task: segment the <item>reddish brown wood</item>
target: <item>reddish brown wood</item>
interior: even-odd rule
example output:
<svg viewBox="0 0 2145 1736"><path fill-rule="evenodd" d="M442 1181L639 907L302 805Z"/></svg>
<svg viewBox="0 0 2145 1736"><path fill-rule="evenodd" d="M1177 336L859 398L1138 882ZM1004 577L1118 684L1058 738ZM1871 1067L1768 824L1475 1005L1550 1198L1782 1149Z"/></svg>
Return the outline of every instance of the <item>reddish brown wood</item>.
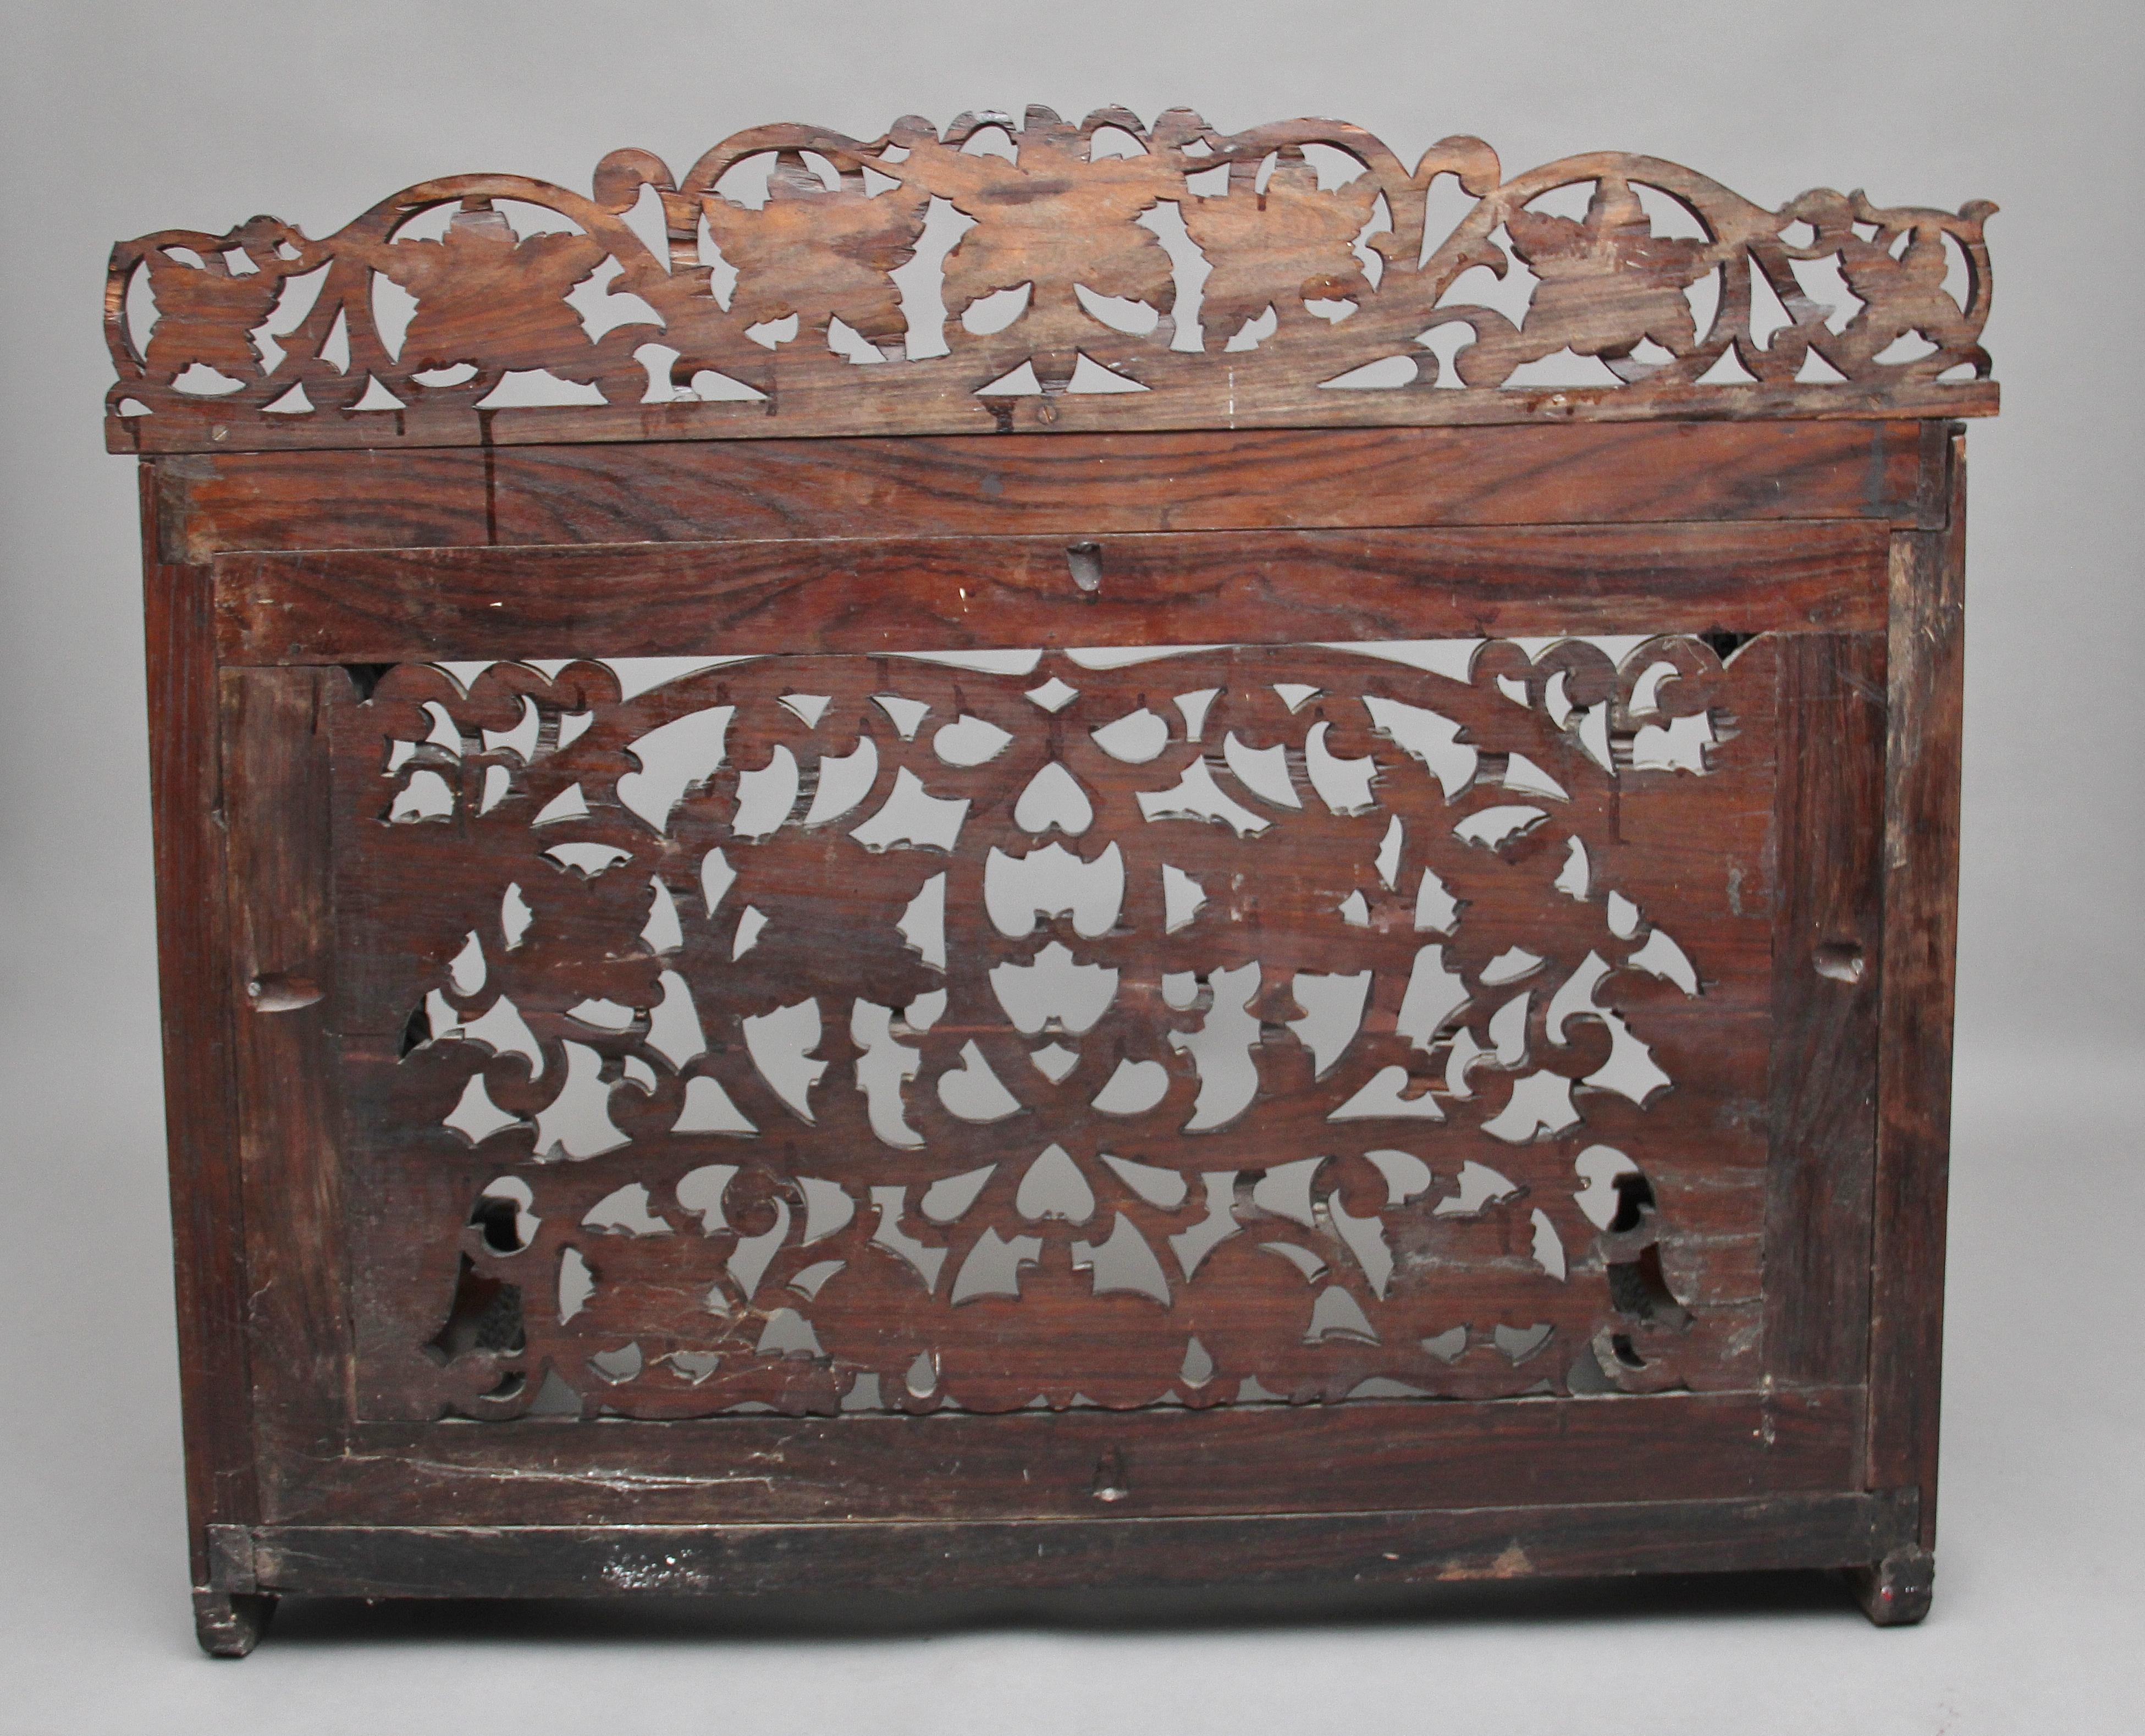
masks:
<svg viewBox="0 0 2145 1736"><path fill-rule="evenodd" d="M1999 412L2000 389L1994 381L1923 382L1534 388L1376 395L1323 390L1316 386L1232 405L1227 380L1197 382L1153 408L1113 391L1072 397L1023 396L978 402L963 395L869 419L858 416L853 377L815 357L798 364L779 359L771 368L771 397L791 407L779 420L762 406L676 401L645 405L351 410L319 425L265 417L235 435L228 413L181 401L155 418L124 415L106 418L107 450L138 456L221 452L405 451L477 448L510 450L557 445L839 438L859 433L914 436L1034 434L1436 427L1488 430L1520 425L1617 425L1675 420L1705 424L1896 420L1992 416Z"/></svg>
<svg viewBox="0 0 2145 1736"><path fill-rule="evenodd" d="M208 574L203 568L162 565L152 545L144 547L152 788L157 855L157 917L180 1360L187 1452L187 1504L194 1585L208 1586L206 1526L257 1518L244 1303L244 1196L239 1170L223 963L228 953L222 888L224 847ZM150 478L143 474L145 545L149 545Z"/></svg>
<svg viewBox="0 0 2145 1736"><path fill-rule="evenodd" d="M1879 1136L1873 1251L1870 1485L1920 1490L1920 1548L1934 1545L1956 938L1959 796L1964 657L1965 460L1963 434L1953 435L1948 455L1949 521L1941 531L1899 535L1894 549L1884 832L1884 951ZM1926 1573L1916 1574L1924 1589L1909 1603L1927 1609Z"/></svg>
<svg viewBox="0 0 2145 1736"><path fill-rule="evenodd" d="M608 655L772 654L805 648L858 654L1033 645L1053 648L1228 641L1267 644L1602 632L1874 630L1884 622L1885 536L1876 526L1796 525L1777 532L1729 525L1513 529L1500 530L1225 533L1104 538L872 540L599 548L226 556L216 560L220 653L229 664L574 657L600 645ZM1073 548L1092 565L1090 589L1073 573Z"/></svg>
<svg viewBox="0 0 2145 1736"><path fill-rule="evenodd" d="M334 722L346 1102L350 1105L361 1416L521 1415L545 1388L630 1416L706 1415L749 1400L786 1411L1233 1403L1249 1379L1277 1397L1338 1401L1374 1378L1452 1397L1565 1389L1660 1390L1751 1388L1761 1130L1729 1131L1763 1084L1774 645L1762 639L1724 672L1704 644L1678 638L1617 667L1577 644L1533 667L1516 645L1483 647L1475 683L1306 645L1188 654L1106 672L1065 659L1005 676L846 656L776 658L679 679L629 702L600 667L486 671L466 692L438 671L398 667ZM1082 792L1064 837L1105 882L1100 903L1041 923L999 903L999 868L1061 848L1027 803L1049 776ZM633 744L699 719L727 719L724 769L648 808ZM1065 946L1106 982L1100 1001L1052 1035L998 981ZM1570 1170L1588 1142L1615 1147L1660 1214L1598 1241ZM809 992L823 1079L784 1092L751 1030ZM1476 745L1436 777L1375 727L1384 706L1453 719ZM1301 1037L1305 972L1357 981L1357 1012L1322 1059ZM505 1239L451 1235L502 1170L520 1175L536 1228ZM1674 714L1724 736L1698 769L1645 769L1644 718ZM421 1346L504 1283L518 1296L515 1346ZM1659 1242L1675 1321L1618 1298L1614 1266ZM568 1132L561 1083L582 1067L617 1080L595 1127ZM558 749L491 746L515 718L574 718L586 726ZM873 835L919 784L953 831ZM586 1262L597 1286L569 1326L550 1300L562 1263ZM998 738L983 764L950 763L941 731L961 716ZM1090 734L1131 715L1153 720L1159 739L1122 758ZM751 827L746 786L787 764L798 788ZM1311 766L1280 789L1246 771L1245 744ZM944 928L935 957L900 927L934 886ZM1171 868L1207 888L1199 913L1165 918ZM1035 1273L992 1279L992 1250L1018 1238ZM1377 778L1366 796L1336 793L1319 756ZM1217 1184L1236 1196L1203 1260L1179 1245L1215 1221ZM1534 829L1491 849L1467 830L1503 814ZM1091 1248L1107 1234L1133 1263L1107 1286ZM1614 771L1590 759L1578 715L1596 706ZM1234 820L1162 818L1197 805L1195 773ZM1496 1178L1496 1211L1454 1184L1467 1165ZM868 1091L862 1045L910 1078ZM1056 1217L1029 1197L1054 1172L1073 1203ZM1160 724L1182 693L1206 694L1199 725ZM1125 1069L1152 1077L1140 1101L1104 1105ZM819 803L860 756L871 769L821 818ZM1239 1072L1189 1051L1226 1029ZM945 719L903 733L886 694ZM1211 1009L1167 986L1219 972ZM640 1202L622 1234L601 1210L623 1188ZM998 1105L970 1110L950 1093L982 1077ZM689 1123L704 1091L734 1136ZM1464 913L1422 915L1425 875ZM1642 676L1674 669L1656 709L1637 697ZM814 1346L809 1359L769 1355L778 1330ZM1565 728L1541 705L1553 684L1570 697ZM1459 1325L1465 1350L1418 1346ZM648 941L652 896L672 932ZM590 1363L630 1344L630 1370ZM552 851L605 858L565 872Z"/></svg>
<svg viewBox="0 0 2145 1736"><path fill-rule="evenodd" d="M1821 1382L1854 1380L1867 1355L1870 1271L1862 1245L1874 1160L1878 1063L1877 1019L1883 893L1879 856L1883 806L1885 643L1877 634L1804 636L1784 641L1776 834L1783 894L1774 915L1769 1228L1766 1247L1768 1364L1776 1380Z"/></svg>
<svg viewBox="0 0 2145 1736"><path fill-rule="evenodd" d="M963 114L941 133L913 116L868 142L805 126L763 127L725 140L680 177L645 151L615 152L596 169L593 198L509 175L457 176L406 189L323 241L266 216L220 235L165 231L115 246L107 285L106 334L119 379L107 398L113 450L162 451L986 431L1426 425L1637 417L1930 416L1994 411L1981 333L1991 301L1984 201L1946 213L1815 190L1771 212L1672 162L1609 152L1571 157L1508 180L1482 141L1446 138L1409 169L1380 140L1345 122L1299 119L1223 135L1183 109L1146 125L1122 109L1099 109L1076 126L1037 106L1023 116ZM1859 304L1837 331L1794 267L1832 261ZM1540 387L1519 371L1561 351L1598 361L1599 386ZM1447 236L1425 234L1429 188L1449 173L1477 202ZM1469 299L1474 271L1535 280L1518 319ZM973 222L943 254L927 243L926 212L938 200ZM668 244L659 255L627 218L654 192ZM891 275L910 266L937 279L938 319ZM381 323L376 280L405 292L406 330ZM1324 187L1306 147L1351 160L1361 173ZM522 410L501 388L535 375L547 408ZM1754 316L1759 284L1789 316L1779 329ZM500 201L542 208L545 231L513 223ZM1583 216L1536 208L1584 187ZM1185 237L1177 258L1162 239L1164 206ZM1195 300L1177 288L1195 259L1207 265ZM1946 290L1951 249L1967 266L1963 291ZM1909 336L1926 345L1912 360L1879 360ZM156 318L129 306L146 286ZM1704 330L1692 298L1712 291ZM1465 333L1448 362L1435 346Z"/></svg>
<svg viewBox="0 0 2145 1736"><path fill-rule="evenodd" d="M903 536L1099 535L1214 530L1864 519L1902 526L1943 521L1943 500L1929 499L1926 425L1910 422L1640 423L1619 425L1127 435L1066 434L888 440L752 440L461 451L185 455L157 465L167 558L202 561L228 550Z"/></svg>
<svg viewBox="0 0 2145 1736"><path fill-rule="evenodd" d="M690 1425L534 1419L486 1425L364 1424L336 1459L273 1461L263 1511L271 1524L632 1525L1033 1517L1090 1520L1119 1515L1344 1513L1411 1506L1575 1501L1650 1504L1686 1497L1727 1500L1856 1489L1865 1424L1859 1388L1784 1391L1552 1400L1364 1401L1111 1412L1087 1409L998 1417L943 1413L928 1419L852 1413L833 1417L739 1415ZM1097 1474L1109 1462L1122 1470L1122 1499L1099 1500Z"/></svg>
<svg viewBox="0 0 2145 1736"><path fill-rule="evenodd" d="M323 691L347 685L341 671L226 669L221 674L231 928L226 964L234 1017L236 1080L241 1103L240 1151L249 1214L246 1256L251 1335L267 1355L255 1368L254 1438L261 1458L268 1462L322 1456L335 1450L339 1432L321 1414L315 1395L346 1392L349 1380L341 1162L336 1147L336 1035L328 1021L337 978L333 932L334 858L327 823L329 763Z"/></svg>
<svg viewBox="0 0 2145 1736"><path fill-rule="evenodd" d="M1912 1499L1845 1493L1739 1500L1525 1505L1442 1512L1405 1510L1339 1515L845 1525L434 1528L275 1526L256 1530L239 1579L283 1591L361 1597L436 1597L450 1583L489 1596L588 1596L635 1593L761 1594L786 1591L1043 1590L1096 1585L1194 1588L1213 1584L1204 1563L1229 1559L1232 1585L1396 1586L1550 1575L1750 1570L1849 1565L1883 1552L1913 1530Z"/></svg>
<svg viewBox="0 0 2145 1736"><path fill-rule="evenodd" d="M210 1650L243 1654L277 1596L883 1584L928 1554L947 1584L1049 1587L1844 1564L1874 1620L1918 1619L1930 1588L1957 803L1963 466L1939 416L1993 410L1978 336L1989 296L1980 205L1953 216L1816 193L1768 213L1670 164L1604 154L1505 181L1478 142L1446 140L1411 172L1357 129L1299 122L1223 137L1187 116L1031 114L1008 158L959 151L993 117L861 142L793 127L739 135L680 178L642 152L607 160L592 201L500 176L426 183L321 243L264 219L223 237L163 233L114 255L115 445L163 453L143 477L162 956L197 1623ZM889 287L934 196L977 221L943 266L947 354L931 356ZM1107 1005L1043 1028L993 983L1059 948L1111 981ZM1004 863L1063 847L1122 889L1007 904ZM811 1005L813 1084L779 1086L748 1022ZM1202 339L1144 215L1165 204L1207 256ZM853 838L908 780L962 815L953 830ZM590 338L585 291L609 259L662 327L626 322ZM1533 299L1514 320L1461 299L1473 264L1530 267ZM1333 980L1366 982L1354 1035L1326 1052L1306 1015ZM1562 347L1600 360L1616 386L1529 388L1516 371ZM1451 237L1423 245L1424 188L1450 172L1479 201ZM485 395L536 368L603 402L504 408ZM1792 267L1833 259L1861 306L1836 331ZM650 731L715 727L721 757L664 775ZM1041 647L1031 669L993 674L893 654ZM640 400L711 371L764 393L756 405ZM399 348L371 322L375 271L416 298ZM700 673L493 660L662 658L744 658ZM1025 285L1026 312L994 333L967 333L962 309ZM1013 1108L970 1113L941 1082L988 1067ZM1326 390L1337 373L1406 354L1414 385ZM569 1131L562 1092L582 1072L612 1134ZM622 216L652 187L669 235L659 260ZM1110 669L1071 647L1217 646ZM764 206L714 192L734 163L772 168ZM1337 646L1435 639L1481 643L1381 662ZM1700 217L1705 239L1657 231L1643 188ZM726 306L709 293L702 221L739 274ZM517 234L502 200L549 205L572 229ZM259 328L292 281L324 267L318 302ZM1304 150L1324 143L1365 173L1321 188ZM943 943L911 926L933 875L944 891ZM1466 828L1532 803L1529 829L1471 843ZM140 272L160 316L144 341L123 304ZM1789 323L1759 339L1749 310L1762 279ZM1079 793L1053 825L1031 805L1053 775ZM1453 1005L1411 1002L1430 948ZM960 1290L986 1241L1026 1251ZM1272 305L1275 330L1249 350L1221 340ZM977 388L1023 367L1042 390L1009 399ZM1950 246L1968 261L1962 300L1938 287ZM1652 635L1613 658L1573 634ZM963 716L996 751L941 749ZM1106 1105L1122 1066L1156 1095ZM1216 1019L1238 1062L1196 1052ZM1417 340L1462 325L1449 365ZM1122 753L1093 732L1148 717ZM1099 366L1147 390L1086 391ZM1165 861L1206 899L1172 905Z"/></svg>

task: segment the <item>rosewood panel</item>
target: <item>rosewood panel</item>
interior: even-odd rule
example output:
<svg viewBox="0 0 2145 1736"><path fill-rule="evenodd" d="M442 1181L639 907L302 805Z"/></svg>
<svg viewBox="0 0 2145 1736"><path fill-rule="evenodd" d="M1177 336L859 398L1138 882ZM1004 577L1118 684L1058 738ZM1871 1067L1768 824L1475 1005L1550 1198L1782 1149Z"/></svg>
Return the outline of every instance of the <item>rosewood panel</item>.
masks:
<svg viewBox="0 0 2145 1736"><path fill-rule="evenodd" d="M1043 1590L1082 1587L1405 1586L1539 1575L1754 1570L1844 1565L1876 1559L1913 1534L1914 1499L1841 1493L1712 1501L1692 1500L1242 1518L781 1526L262 1527L233 1542L229 1589L361 1597L429 1596L580 1597L644 1592L749 1595L798 1591Z"/></svg>
<svg viewBox="0 0 2145 1736"><path fill-rule="evenodd" d="M1897 525L1941 523L1943 503L1929 487L1943 469L1926 423L1884 421L1769 424L1664 422L1461 430L1399 427L1298 431L754 440L455 451L182 455L155 461L165 558L201 561L225 550L910 536L1097 535L1210 530L1377 529L1420 526L1863 519Z"/></svg>
<svg viewBox="0 0 2145 1736"><path fill-rule="evenodd" d="M1003 672L896 659L773 657L672 678L630 698L603 664L496 665L472 679L401 666L333 716L342 1055L348 1105L361 1415L702 1415L752 1407L988 1410L1558 1390L1753 1388L1764 1132L1742 1110L1764 1096L1776 657L1763 636L1724 665L1705 641L1676 636L1610 658L1574 640L1536 659L1513 644L1190 650L1129 662L1020 654Z"/></svg>
<svg viewBox="0 0 2145 1736"><path fill-rule="evenodd" d="M235 1082L241 1109L239 1142L248 1211L246 1266L248 1327L256 1350L253 1415L256 1451L268 1462L321 1458L341 1439L338 1404L349 1388L346 1275L335 1033L330 1022L338 966L334 940L336 871L331 839L326 699L348 684L340 669L226 669L221 674L231 932L223 970L234 1014Z"/></svg>
<svg viewBox="0 0 2145 1736"><path fill-rule="evenodd" d="M1883 888L1880 862L1886 646L1880 634L1783 638L1776 845L1781 855L1780 899L1774 911L1768 1226L1766 1247L1768 1367L1771 1378L1787 1383L1854 1381L1864 1366L1868 1341L1869 1271L1864 1242L1874 1161Z"/></svg>
<svg viewBox="0 0 2145 1736"><path fill-rule="evenodd" d="M869 141L799 125L755 128L723 142L680 177L644 150L614 152L596 169L591 197L510 175L453 176L396 193L324 241L265 216L219 235L167 230L115 246L107 282L107 439L116 450L161 451L1002 431L1468 424L1609 419L1806 419L1991 414L1996 403L1980 336L1992 300L1983 201L1948 213L1815 189L1771 211L1660 158L1594 152L1506 179L1493 150L1473 137L1441 140L1411 168L1361 127L1306 118L1223 134L1185 109L1144 122L1115 107L1070 123L1038 105L1023 116L966 113L941 131L911 116ZM1431 187L1448 174L1476 201L1447 234L1431 220ZM1846 319L1812 296L1805 266L1836 271L1854 303ZM1588 384L1549 384L1529 371L1561 354L1595 362ZM930 243L928 212L949 207L970 221L949 247ZM1527 286L1520 308L1470 299L1493 278ZM640 226L661 209L660 242Z"/></svg>
<svg viewBox="0 0 2145 1736"><path fill-rule="evenodd" d="M351 1430L340 1454L264 1461L264 1518L271 1523L403 1525L675 1524L1330 1512L1571 1502L1642 1502L1665 1498L1738 1499L1856 1489L1867 1419L1859 1389L1503 1400L1166 1406L1131 1413L1082 1409L988 1417L945 1411L927 1417L852 1413L830 1417L743 1414L689 1422L577 1421L570 1416L489 1424L366 1424Z"/></svg>
<svg viewBox="0 0 2145 1736"><path fill-rule="evenodd" d="M1799 525L1761 529L1739 525L1210 534L1063 540L974 538L232 555L216 560L219 649L226 661L243 664L575 657L600 644L608 655L774 654L804 648L864 654L1033 645L1049 648L1655 633L1879 630L1884 620L1886 535L1875 525Z"/></svg>
<svg viewBox="0 0 2145 1736"><path fill-rule="evenodd" d="M1956 978L1957 892L1964 653L1965 460L1963 435L1956 435L1949 452L1949 520L1943 531L1900 536L1894 546L1884 852L1886 874L1879 1129L1873 1247L1874 1279L1869 1374L1872 1402L1869 1477L1872 1486L1909 1485L1921 1489L1921 1547L1934 1545L1951 1088L1952 1013Z"/></svg>
<svg viewBox="0 0 2145 1736"><path fill-rule="evenodd" d="M207 1584L207 1525L249 1521L257 1515L243 1266L246 1211L231 1072L224 868L225 840L208 573L205 568L158 565L145 550L144 586L152 793L154 815L165 1091L192 1583Z"/></svg>

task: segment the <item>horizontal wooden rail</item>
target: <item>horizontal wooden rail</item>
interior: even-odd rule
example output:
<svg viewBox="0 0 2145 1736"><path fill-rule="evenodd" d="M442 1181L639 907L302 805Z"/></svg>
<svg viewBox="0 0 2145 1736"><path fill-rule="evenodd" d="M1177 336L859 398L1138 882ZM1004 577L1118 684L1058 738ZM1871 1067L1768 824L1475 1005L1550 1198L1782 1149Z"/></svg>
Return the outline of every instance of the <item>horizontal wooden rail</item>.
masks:
<svg viewBox="0 0 2145 1736"><path fill-rule="evenodd" d="M1266 643L1654 631L1880 631L1885 621L1887 535L1880 526L1842 523L1763 528L1706 525L1502 530L1202 533L1067 540L1046 537L754 541L710 545L231 555L216 561L219 656L228 664L411 661L509 657L887 652L1005 646L1101 646L1173 643Z"/></svg>
<svg viewBox="0 0 2145 1736"><path fill-rule="evenodd" d="M1521 1577L1849 1566L1877 1559L1914 1535L1917 1497L1908 1490L1770 1496L1752 1500L1693 1500L1247 1517L713 1526L274 1526L221 1528L216 1589L346 1596L575 1597L640 1592L745 1594L798 1591L1059 1589L1084 1586L1189 1588L1206 1584L1394 1584Z"/></svg>

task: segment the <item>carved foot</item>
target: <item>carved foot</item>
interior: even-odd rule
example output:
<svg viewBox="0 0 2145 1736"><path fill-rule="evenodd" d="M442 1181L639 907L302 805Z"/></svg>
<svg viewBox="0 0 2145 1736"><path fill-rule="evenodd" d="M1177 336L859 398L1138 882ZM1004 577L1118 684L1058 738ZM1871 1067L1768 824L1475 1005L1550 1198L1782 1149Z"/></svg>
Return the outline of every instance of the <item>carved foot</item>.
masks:
<svg viewBox="0 0 2145 1736"><path fill-rule="evenodd" d="M232 1594L195 1590L193 1599L197 1640L203 1651L214 1657L241 1658L251 1653L268 1627L278 1599L274 1595L261 1594Z"/></svg>
<svg viewBox="0 0 2145 1736"><path fill-rule="evenodd" d="M1849 1582L1867 1618L1878 1626L1909 1625L1919 1623L1927 1615L1932 1602L1934 1557L1929 1551L1912 1545L1899 1549L1877 1563L1848 1569Z"/></svg>

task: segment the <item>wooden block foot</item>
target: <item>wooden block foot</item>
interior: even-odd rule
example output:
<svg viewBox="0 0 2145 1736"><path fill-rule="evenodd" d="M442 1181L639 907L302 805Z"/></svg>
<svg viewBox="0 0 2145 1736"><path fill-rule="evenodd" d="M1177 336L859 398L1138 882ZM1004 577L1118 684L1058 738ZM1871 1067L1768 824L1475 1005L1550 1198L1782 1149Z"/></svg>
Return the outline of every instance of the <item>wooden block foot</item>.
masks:
<svg viewBox="0 0 2145 1736"><path fill-rule="evenodd" d="M278 1600L274 1595L263 1594L230 1594L197 1589L193 1594L197 1638L203 1651L216 1658L241 1658L251 1652L267 1629Z"/></svg>
<svg viewBox="0 0 2145 1736"><path fill-rule="evenodd" d="M1910 1625L1921 1622L1929 1611L1933 1594L1933 1557L1931 1552L1914 1545L1894 1551L1879 1562L1847 1570L1849 1580L1863 1610L1871 1623L1879 1626Z"/></svg>

